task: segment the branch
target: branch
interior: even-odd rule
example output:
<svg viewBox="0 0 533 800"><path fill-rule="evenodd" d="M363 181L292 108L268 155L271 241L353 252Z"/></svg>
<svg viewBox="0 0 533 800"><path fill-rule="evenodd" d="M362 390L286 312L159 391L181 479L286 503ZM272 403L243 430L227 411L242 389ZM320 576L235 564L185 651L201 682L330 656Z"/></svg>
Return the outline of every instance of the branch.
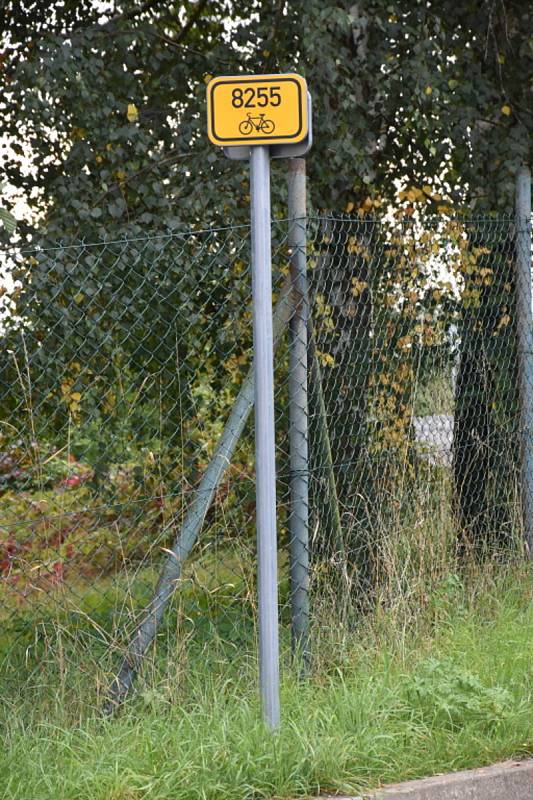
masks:
<svg viewBox="0 0 533 800"><path fill-rule="evenodd" d="M171 163L175 161L193 156L195 152L191 151L186 153L172 153L154 162L149 164L135 172L128 175L122 180L113 182L110 187L95 200L91 207L96 207L109 195L118 188L120 189L121 184L128 183L146 172L150 172L154 171L162 165Z"/></svg>
<svg viewBox="0 0 533 800"><path fill-rule="evenodd" d="M186 23L174 41L174 43L179 44L185 37L198 20L201 14L207 3L207 0L199 0L195 9Z"/></svg>
<svg viewBox="0 0 533 800"><path fill-rule="evenodd" d="M103 30L121 21L134 19L147 11L149 11L166 0L147 0L142 5L127 12L113 16L107 22L93 26L88 30ZM83 26L81 22L80 25L73 28L76 30Z"/></svg>
<svg viewBox="0 0 533 800"><path fill-rule="evenodd" d="M108 36L115 37L125 35L133 35L137 36L141 33L145 36L149 36L154 38L169 46L186 53L189 53L204 59L206 58L208 51L202 52L180 42L147 26L142 31L132 28L123 28L119 30L108 30L102 31ZM230 66L235 67L235 60L225 59L219 57L217 63Z"/></svg>
<svg viewBox="0 0 533 800"><path fill-rule="evenodd" d="M199 0L193 13L179 32L175 38L173 38L156 30L144 29L145 34L153 36L168 45L186 51L204 58L206 54L186 46L182 42L192 28L197 22L204 9L207 4L207 0ZM140 12L140 8L135 15L124 15L116 16L103 25L92 28L113 36L128 34L138 34L139 31L132 29L127 29L113 30L108 27L113 21L125 20L137 16ZM162 0L147 0L143 7L143 10L149 7L153 7L158 4Z"/></svg>
<svg viewBox="0 0 533 800"><path fill-rule="evenodd" d="M285 8L286 0L279 0L270 32L266 39L266 44L275 43L276 41L280 22L283 16L283 13ZM266 68L273 61L273 53L271 49L269 53L264 62Z"/></svg>
<svg viewBox="0 0 533 800"><path fill-rule="evenodd" d="M167 0L147 0L142 5L125 13L116 15L108 20L104 23L90 27L88 30L96 31L109 32L118 23L135 19L144 13L155 8ZM199 0L194 10L189 19L181 29L174 41L177 45L184 38L200 16L208 0Z"/></svg>
<svg viewBox="0 0 533 800"><path fill-rule="evenodd" d="M122 15L118 15L110 20L110 22L123 18L129 20L134 18L147 11L151 10L159 4L163 2L163 0L147 0L142 6L137 9L133 9L129 12Z"/></svg>

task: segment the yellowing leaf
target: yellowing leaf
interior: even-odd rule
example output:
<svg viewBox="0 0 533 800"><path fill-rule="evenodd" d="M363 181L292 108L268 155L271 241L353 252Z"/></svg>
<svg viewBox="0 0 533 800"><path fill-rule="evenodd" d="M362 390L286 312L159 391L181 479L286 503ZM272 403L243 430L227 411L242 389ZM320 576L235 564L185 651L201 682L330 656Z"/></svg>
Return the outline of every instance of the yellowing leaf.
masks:
<svg viewBox="0 0 533 800"><path fill-rule="evenodd" d="M354 278L352 281L352 285L353 287L352 292L355 297L357 297L368 287L368 283L365 281L361 281Z"/></svg>
<svg viewBox="0 0 533 800"><path fill-rule="evenodd" d="M427 86L425 90L425 94L428 96L430 96L432 94L433 90L431 86Z"/></svg>
<svg viewBox="0 0 533 800"><path fill-rule="evenodd" d="M504 115L509 116L511 113L511 107L507 104L505 104L501 109L501 111Z"/></svg>
<svg viewBox="0 0 533 800"><path fill-rule="evenodd" d="M398 339L397 346L398 348L402 349L406 348L410 346L412 341L411 337L408 335L401 337Z"/></svg>
<svg viewBox="0 0 533 800"><path fill-rule="evenodd" d="M80 399L81 401L81 393L77 392L73 392L71 395L71 399L76 402L78 402Z"/></svg>
<svg viewBox="0 0 533 800"><path fill-rule="evenodd" d="M505 315L501 317L501 318L498 325L499 328L507 326L511 320L510 316L509 315Z"/></svg>
<svg viewBox="0 0 533 800"><path fill-rule="evenodd" d="M204 83L207 84L212 80L213 76L214 75L208 74L207 73L204 77Z"/></svg>
<svg viewBox="0 0 533 800"><path fill-rule="evenodd" d="M330 354L329 353L317 352L317 354L323 366L333 366L335 365L335 361L334 357Z"/></svg>
<svg viewBox="0 0 533 800"><path fill-rule="evenodd" d="M127 118L129 122L135 122L138 118L138 110L135 104L133 103L129 103L127 109Z"/></svg>
<svg viewBox="0 0 533 800"><path fill-rule="evenodd" d="M112 411L116 403L116 395L112 392L108 392L105 398L103 407L104 411L108 412Z"/></svg>
<svg viewBox="0 0 533 800"><path fill-rule="evenodd" d="M354 208L354 204L353 202L349 202L346 206L345 211L346 213L350 213Z"/></svg>
<svg viewBox="0 0 533 800"><path fill-rule="evenodd" d="M415 202L423 197L423 191L416 187L411 187L406 194L407 199L411 202Z"/></svg>

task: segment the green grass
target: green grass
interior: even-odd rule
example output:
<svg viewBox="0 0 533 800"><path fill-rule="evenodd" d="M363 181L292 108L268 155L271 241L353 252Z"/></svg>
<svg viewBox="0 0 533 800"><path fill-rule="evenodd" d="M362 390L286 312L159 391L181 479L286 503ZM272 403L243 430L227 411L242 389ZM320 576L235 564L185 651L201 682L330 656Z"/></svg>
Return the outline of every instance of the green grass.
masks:
<svg viewBox="0 0 533 800"><path fill-rule="evenodd" d="M533 752L533 603L528 575L516 568L512 574L464 580L448 577L437 586L424 612L414 614L398 608L381 609L352 632L316 621L314 674L307 682L299 681L285 662L282 699L283 723L278 735L269 735L262 726L257 696L254 659L237 647L193 653L194 648L175 648L174 659L160 658L130 705L114 719L103 719L96 709L88 713L88 700L94 701L95 674L88 663L82 672L74 662L54 663L54 679L47 680L47 665L18 693L3 694L4 745L0 754L0 795L10 800L145 800L232 800L305 797L324 791L356 791L392 781L485 764L499 759Z"/></svg>

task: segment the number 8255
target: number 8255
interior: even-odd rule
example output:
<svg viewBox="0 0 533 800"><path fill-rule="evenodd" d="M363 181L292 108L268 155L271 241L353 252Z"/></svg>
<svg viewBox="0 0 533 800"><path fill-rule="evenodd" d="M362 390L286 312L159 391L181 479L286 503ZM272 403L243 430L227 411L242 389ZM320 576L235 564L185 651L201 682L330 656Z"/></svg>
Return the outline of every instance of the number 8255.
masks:
<svg viewBox="0 0 533 800"><path fill-rule="evenodd" d="M265 107L269 105L276 107L281 104L280 86L270 86L257 88L249 87L242 89L237 87L232 90L232 106L236 108L246 108Z"/></svg>

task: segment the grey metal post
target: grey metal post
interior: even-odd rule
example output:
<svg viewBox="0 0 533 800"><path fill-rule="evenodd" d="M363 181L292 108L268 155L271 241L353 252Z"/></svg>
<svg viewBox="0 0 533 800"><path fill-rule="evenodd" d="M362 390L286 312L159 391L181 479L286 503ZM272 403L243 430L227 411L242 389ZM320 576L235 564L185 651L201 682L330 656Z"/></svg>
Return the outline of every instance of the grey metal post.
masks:
<svg viewBox="0 0 533 800"><path fill-rule="evenodd" d="M265 722L271 728L278 728L280 720L279 679L279 653L276 512L274 402L273 369L271 246L270 195L270 158L268 146L252 146L250 153L250 170L252 245L253 338L254 344L255 388L256 513L258 570L259 652L261 693Z"/></svg>
<svg viewBox="0 0 533 800"><path fill-rule="evenodd" d="M517 315L520 373L520 413L521 451L521 487L524 535L530 559L533 559L533 322L531 274L532 261L531 200L531 171L523 166L518 172L516 179L516 226L515 237L517 272Z"/></svg>
<svg viewBox="0 0 533 800"><path fill-rule="evenodd" d="M304 672L308 670L310 657L309 646L309 538L308 409L307 374L308 323L309 306L306 267L306 184L305 161L302 157L289 160L288 193L289 234L288 241L291 252L291 274L293 290L294 313L290 323L289 376L289 439L290 461L290 514L289 521L290 543L291 623L293 653L301 658Z"/></svg>

